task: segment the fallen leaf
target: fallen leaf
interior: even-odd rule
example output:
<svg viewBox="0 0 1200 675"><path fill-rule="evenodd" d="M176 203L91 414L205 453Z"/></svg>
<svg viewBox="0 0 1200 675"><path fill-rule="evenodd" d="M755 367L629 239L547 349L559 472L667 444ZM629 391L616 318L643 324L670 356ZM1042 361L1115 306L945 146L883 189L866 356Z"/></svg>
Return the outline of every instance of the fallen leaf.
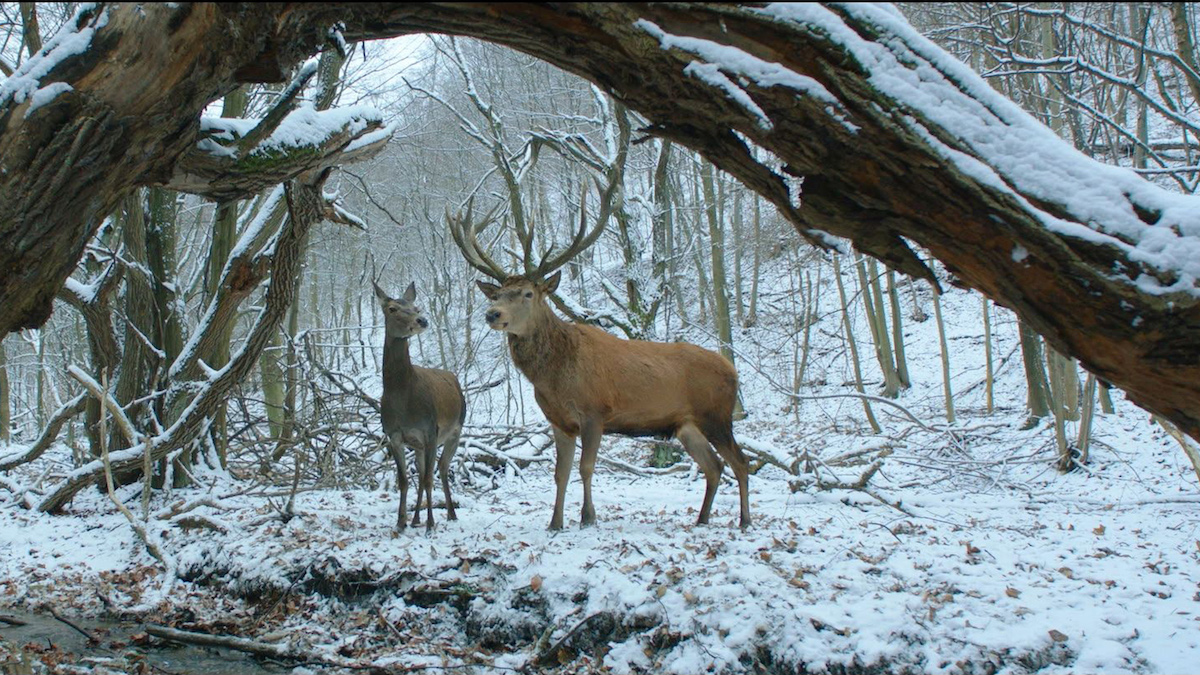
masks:
<svg viewBox="0 0 1200 675"><path fill-rule="evenodd" d="M1068 636L1056 630L1052 629L1049 631L1049 635L1052 640L1059 643L1064 642L1068 640Z"/></svg>
<svg viewBox="0 0 1200 675"><path fill-rule="evenodd" d="M1020 591L1012 587L1008 587L1005 592L1008 597L1012 598L1016 598L1020 596Z"/></svg>
<svg viewBox="0 0 1200 675"><path fill-rule="evenodd" d="M531 579L530 584L530 588L535 592L539 591L542 585L543 581L542 577L539 575L534 575Z"/></svg>
<svg viewBox="0 0 1200 675"><path fill-rule="evenodd" d="M1104 535L1105 531L1105 526L1102 524L1093 529L1093 533L1098 536Z"/></svg>

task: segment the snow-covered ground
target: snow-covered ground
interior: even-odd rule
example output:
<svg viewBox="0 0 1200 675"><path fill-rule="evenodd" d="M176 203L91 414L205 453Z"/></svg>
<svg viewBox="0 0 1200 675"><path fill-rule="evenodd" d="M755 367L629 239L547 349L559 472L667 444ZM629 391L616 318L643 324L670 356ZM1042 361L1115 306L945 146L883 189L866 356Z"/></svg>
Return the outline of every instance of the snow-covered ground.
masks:
<svg viewBox="0 0 1200 675"><path fill-rule="evenodd" d="M944 297L959 420L944 424L936 328L932 319L904 326L913 386L892 406L875 405L884 433L870 434L858 399L850 397L836 305L826 296L800 409L792 411L780 389L795 334L770 318L773 305L786 316L788 289L766 285L761 324L737 337L747 417L735 429L757 466L765 453L785 463L810 461L817 472L793 476L768 462L751 479L752 529L736 528L736 486L726 479L717 496L712 525L694 526L704 486L686 460L672 469L646 469L651 442L605 437L601 454L640 468L640 474L601 465L594 481L598 526L578 530L580 488L576 475L568 493L567 530L547 532L553 497L551 462L539 461L497 477L496 487L457 485L459 521L446 523L439 507L436 530L393 531L397 502L393 488L301 491L290 521L278 517L287 490L256 488L222 474L207 474L206 486L155 497L155 511L208 497L210 502L170 521L150 519L181 580L165 585L160 566L103 494L88 489L62 517L0 507L0 613L49 607L76 616L115 614L284 643L349 665L444 666L456 672L489 672L535 665L581 671L601 667L617 672L1196 672L1200 657L1200 488L1181 450L1145 413L1119 398L1116 413L1097 417L1088 466L1064 475L1054 471L1054 433L1048 421L1024 430L1024 382L1013 317L1001 311L992 315L998 376L995 413L984 412L979 296L956 290ZM869 380L879 381L869 344L859 345ZM874 462L880 467L861 490L829 486L854 483ZM136 487L121 491L134 506ZM530 423L540 415L528 397ZM536 454L534 444L512 454Z"/></svg>

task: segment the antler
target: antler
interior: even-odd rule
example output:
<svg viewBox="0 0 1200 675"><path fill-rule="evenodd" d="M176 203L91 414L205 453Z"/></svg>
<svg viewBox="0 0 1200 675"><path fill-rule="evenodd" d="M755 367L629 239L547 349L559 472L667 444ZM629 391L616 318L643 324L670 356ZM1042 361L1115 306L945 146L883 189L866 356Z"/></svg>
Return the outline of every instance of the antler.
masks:
<svg viewBox="0 0 1200 675"><path fill-rule="evenodd" d="M589 233L587 229L587 208L586 199L588 190L586 180L582 185L580 201L580 210L579 227L570 244L563 250L551 257L553 246L546 250L537 266L529 272L532 278L544 279L547 275L561 267L581 252L589 247L597 240L604 230L611 215L614 198L619 186L619 181L611 181L606 188L601 189L597 180L597 187L601 192L600 211L595 225Z"/></svg>
<svg viewBox="0 0 1200 675"><path fill-rule="evenodd" d="M501 266L494 261L477 239L476 235L492 223L499 204L495 207L477 224L472 221L473 199L468 200L465 216L461 211L452 215L447 207L445 217L453 239L468 263L474 268L495 280L502 281L509 276Z"/></svg>

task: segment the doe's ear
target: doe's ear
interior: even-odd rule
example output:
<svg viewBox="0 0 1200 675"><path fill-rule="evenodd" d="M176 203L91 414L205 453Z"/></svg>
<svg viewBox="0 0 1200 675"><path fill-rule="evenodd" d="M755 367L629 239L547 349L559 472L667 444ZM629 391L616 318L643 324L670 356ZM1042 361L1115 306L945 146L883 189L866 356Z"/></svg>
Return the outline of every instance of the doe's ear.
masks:
<svg viewBox="0 0 1200 675"><path fill-rule="evenodd" d="M375 294L377 298L380 302L386 302L390 300L390 298L380 287L377 283L373 281L373 285Z"/></svg>
<svg viewBox="0 0 1200 675"><path fill-rule="evenodd" d="M557 288L561 279L561 270L556 272L544 282L540 285L540 289L544 295L552 294Z"/></svg>
<svg viewBox="0 0 1200 675"><path fill-rule="evenodd" d="M414 301L417 295L415 286L415 282L410 282L403 296L403 300L404 300L410 303Z"/></svg>
<svg viewBox="0 0 1200 675"><path fill-rule="evenodd" d="M482 281L477 281L477 286L486 297L490 300L495 300L500 290L500 287L494 284Z"/></svg>

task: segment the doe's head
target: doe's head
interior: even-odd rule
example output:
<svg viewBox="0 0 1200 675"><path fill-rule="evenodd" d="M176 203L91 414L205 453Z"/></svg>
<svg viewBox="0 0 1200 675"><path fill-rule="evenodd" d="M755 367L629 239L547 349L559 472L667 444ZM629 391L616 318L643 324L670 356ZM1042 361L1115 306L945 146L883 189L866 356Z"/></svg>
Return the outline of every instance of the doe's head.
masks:
<svg viewBox="0 0 1200 675"><path fill-rule="evenodd" d="M377 284L373 282L376 297L380 303L384 315L386 334L393 338L408 338L420 333L428 328L429 323L422 310L414 305L416 295L415 283L411 283L403 295L398 299L389 297Z"/></svg>
<svg viewBox="0 0 1200 675"><path fill-rule="evenodd" d="M522 277L509 277L500 286L477 280L477 285L490 302L485 314L485 320L492 329L520 336L529 333L532 329L533 324L532 320L538 311L545 309L544 300L557 289L561 278L561 272L557 272L544 281L537 281Z"/></svg>

